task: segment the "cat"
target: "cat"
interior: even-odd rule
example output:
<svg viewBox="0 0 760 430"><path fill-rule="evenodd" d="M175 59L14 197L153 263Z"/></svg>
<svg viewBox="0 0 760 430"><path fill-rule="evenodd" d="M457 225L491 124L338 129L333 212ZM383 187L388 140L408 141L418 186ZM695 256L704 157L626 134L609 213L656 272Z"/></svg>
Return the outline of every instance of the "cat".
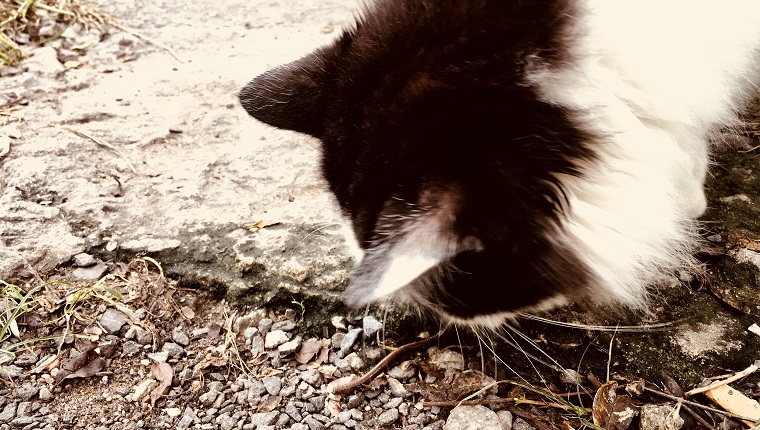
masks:
<svg viewBox="0 0 760 430"><path fill-rule="evenodd" d="M709 163L709 137L717 128L737 123L736 113L757 87L760 66L760 2L753 0L715 2L627 0L380 0L363 8L356 21L331 44L252 79L238 94L242 105L251 116L273 126L314 136L322 141L321 169L365 254L350 277L344 298L348 305L359 308L387 296L438 315L443 321L480 327L495 327L522 312L545 310L572 302L645 309L648 286L667 276L692 267L699 217L707 208L703 186Z"/></svg>

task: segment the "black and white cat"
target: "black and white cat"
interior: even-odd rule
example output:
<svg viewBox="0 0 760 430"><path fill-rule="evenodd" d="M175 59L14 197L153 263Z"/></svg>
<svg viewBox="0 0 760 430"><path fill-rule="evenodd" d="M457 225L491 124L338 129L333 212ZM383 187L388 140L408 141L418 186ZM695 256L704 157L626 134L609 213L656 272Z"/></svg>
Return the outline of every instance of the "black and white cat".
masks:
<svg viewBox="0 0 760 430"><path fill-rule="evenodd" d="M239 93L243 107L254 117L273 126L313 135L323 141L322 169L365 254L351 277L344 298L356 308L388 295L457 323L495 327L518 312L545 309L573 301L645 307L648 286L665 275L690 267L696 239L696 220L706 208L703 185L709 161L708 137L716 128L736 121L735 112L757 87L760 68L760 0L695 1L677 0L381 0L365 8L357 22L331 45L255 78Z"/></svg>

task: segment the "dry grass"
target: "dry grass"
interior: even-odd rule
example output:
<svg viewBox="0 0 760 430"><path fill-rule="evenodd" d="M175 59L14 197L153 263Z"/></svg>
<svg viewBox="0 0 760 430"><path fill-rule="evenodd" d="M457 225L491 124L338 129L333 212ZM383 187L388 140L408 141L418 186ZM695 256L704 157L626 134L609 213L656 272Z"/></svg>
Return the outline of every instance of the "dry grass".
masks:
<svg viewBox="0 0 760 430"><path fill-rule="evenodd" d="M27 34L31 43L43 44L58 37L69 27L78 22L87 29L100 29L113 21L109 16L98 11L96 7L90 4L85 0L0 0L0 60L7 65L16 65L20 63L23 57L20 47L16 42L16 37L22 34ZM52 36L40 37L39 32L44 20L51 20L62 24L59 31Z"/></svg>

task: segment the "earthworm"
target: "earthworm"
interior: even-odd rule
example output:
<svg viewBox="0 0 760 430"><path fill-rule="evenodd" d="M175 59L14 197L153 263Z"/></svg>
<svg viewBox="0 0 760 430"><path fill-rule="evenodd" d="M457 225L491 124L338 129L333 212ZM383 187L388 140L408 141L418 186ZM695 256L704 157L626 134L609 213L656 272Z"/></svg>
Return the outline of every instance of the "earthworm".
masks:
<svg viewBox="0 0 760 430"><path fill-rule="evenodd" d="M422 340L406 344L391 352L369 371L360 377L349 382L338 386L333 389L331 393L338 395L348 394L361 385L366 383L391 363L398 359L399 356L411 350L427 346L440 338L447 329L444 328L434 335Z"/></svg>

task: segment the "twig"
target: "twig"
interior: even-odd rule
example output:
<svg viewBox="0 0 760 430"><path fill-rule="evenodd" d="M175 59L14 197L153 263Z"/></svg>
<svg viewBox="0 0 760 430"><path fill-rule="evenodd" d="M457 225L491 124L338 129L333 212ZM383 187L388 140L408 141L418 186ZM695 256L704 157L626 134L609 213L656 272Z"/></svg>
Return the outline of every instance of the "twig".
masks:
<svg viewBox="0 0 760 430"><path fill-rule="evenodd" d="M550 407L567 411L569 409L567 405L551 402L522 399L510 398L485 398L483 399L456 401L424 401L422 404L423 407L430 407L435 406L444 407L464 405L496 404L512 403L521 404ZM591 409L583 408L588 412L592 412Z"/></svg>
<svg viewBox="0 0 760 430"><path fill-rule="evenodd" d="M751 421L751 419L746 417L740 416L727 411L721 410L703 405L695 402L689 401L679 397L668 394L645 386L644 390L656 395L667 398L674 401L683 403L683 404L696 407L705 410L712 412L741 420L747 420Z"/></svg>
<svg viewBox="0 0 760 430"><path fill-rule="evenodd" d="M111 144L101 139L73 129L68 127L62 126L57 126L76 135L83 138L89 139L98 144L112 150L126 162L132 173L136 174L137 172L135 167L129 160L121 151Z"/></svg>
<svg viewBox="0 0 760 430"><path fill-rule="evenodd" d="M747 368L743 371L739 372L728 378L720 381L715 382L706 386L693 389L685 393L683 397L688 397L696 394L705 392L721 386L726 385L739 379L741 379L758 370L758 366L756 364L752 364Z"/></svg>
<svg viewBox="0 0 760 430"><path fill-rule="evenodd" d="M444 328L434 335L422 340L403 345L389 354L370 370L362 376L347 383L338 386L333 389L331 393L338 395L348 394L361 385L366 383L391 363L398 359L399 356L411 350L423 347L433 343L442 336L446 329Z"/></svg>
<svg viewBox="0 0 760 430"><path fill-rule="evenodd" d="M119 23L114 20L109 20L108 24L133 36L144 41L159 47L167 52L172 56L179 62L184 64L185 62L176 52L167 46L153 39Z"/></svg>

